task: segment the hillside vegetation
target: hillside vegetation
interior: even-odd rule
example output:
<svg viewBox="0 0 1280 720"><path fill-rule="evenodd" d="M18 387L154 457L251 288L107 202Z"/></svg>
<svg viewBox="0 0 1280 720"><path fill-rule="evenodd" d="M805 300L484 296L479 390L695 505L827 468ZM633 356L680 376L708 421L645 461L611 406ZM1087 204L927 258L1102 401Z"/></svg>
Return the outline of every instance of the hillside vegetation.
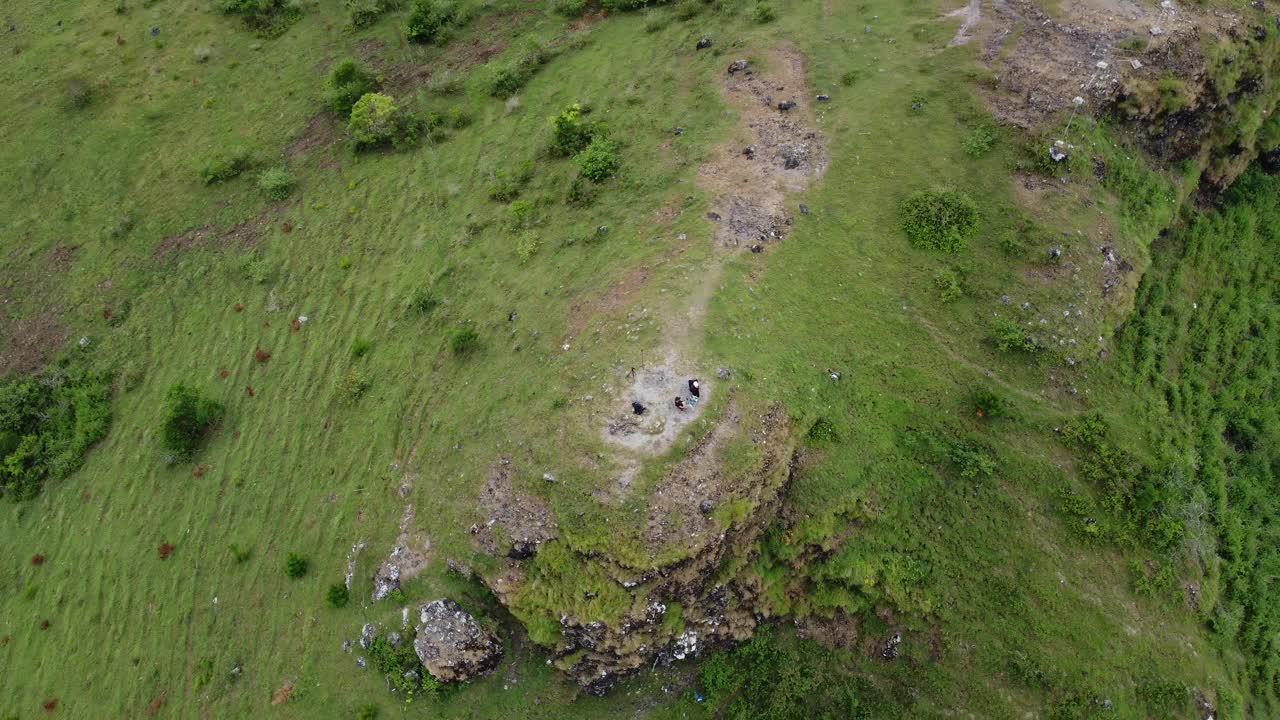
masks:
<svg viewBox="0 0 1280 720"><path fill-rule="evenodd" d="M807 1L473 0L153 0L58 4L10 0L2 14L0 86L0 440L0 717L646 718L1259 718L1280 715L1280 404L1280 188L1274 17L1252 3L1133 4L1133 28L1089 29L1116 4L1015 1L956 9L928 0ZM419 608L442 597L455 601L502 650L466 683L423 666ZM1090 83L1062 71L1099 46L1109 52Z"/></svg>

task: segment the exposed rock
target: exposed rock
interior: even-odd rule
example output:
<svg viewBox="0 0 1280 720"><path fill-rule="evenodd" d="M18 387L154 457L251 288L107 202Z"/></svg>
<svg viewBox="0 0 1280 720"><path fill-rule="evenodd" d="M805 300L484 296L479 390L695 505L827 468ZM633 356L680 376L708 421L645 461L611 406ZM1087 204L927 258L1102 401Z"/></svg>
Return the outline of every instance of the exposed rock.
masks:
<svg viewBox="0 0 1280 720"><path fill-rule="evenodd" d="M370 646L376 634L376 629L374 625L369 622L362 627L359 643L360 647L367 650Z"/></svg>
<svg viewBox="0 0 1280 720"><path fill-rule="evenodd" d="M748 61L744 59L734 60L728 67L727 71L730 75L746 70L748 66Z"/></svg>
<svg viewBox="0 0 1280 720"><path fill-rule="evenodd" d="M696 47L697 50L701 50L706 49L712 47L712 40L707 37L703 37L697 42Z"/></svg>
<svg viewBox="0 0 1280 720"><path fill-rule="evenodd" d="M481 627L474 617L464 611L452 599L441 599L421 606L414 649L427 671L436 679L444 682L467 681L486 674L496 668L502 656L502 646L495 635Z"/></svg>

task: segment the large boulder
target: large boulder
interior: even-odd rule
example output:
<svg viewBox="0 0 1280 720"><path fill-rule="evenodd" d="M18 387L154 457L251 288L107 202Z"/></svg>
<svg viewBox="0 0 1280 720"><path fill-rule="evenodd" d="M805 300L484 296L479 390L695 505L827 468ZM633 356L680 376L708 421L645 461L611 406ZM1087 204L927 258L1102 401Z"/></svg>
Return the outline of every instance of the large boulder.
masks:
<svg viewBox="0 0 1280 720"><path fill-rule="evenodd" d="M494 634L482 628L472 616L461 609L457 603L449 599L441 599L421 606L418 627L414 647L417 655L429 673L436 679L444 682L467 681L486 674L496 668L502 656L502 645Z"/></svg>

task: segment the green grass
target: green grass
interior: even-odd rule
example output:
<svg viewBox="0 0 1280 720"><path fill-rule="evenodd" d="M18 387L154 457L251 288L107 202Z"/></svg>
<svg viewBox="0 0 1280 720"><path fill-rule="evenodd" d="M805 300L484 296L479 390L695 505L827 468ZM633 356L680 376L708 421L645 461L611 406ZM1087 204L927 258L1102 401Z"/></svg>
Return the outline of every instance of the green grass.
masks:
<svg viewBox="0 0 1280 720"><path fill-rule="evenodd" d="M1219 590L1240 626L1207 635L1202 616L1166 594L1141 594L1129 561L1171 561L1143 544L1088 539L1062 504L1064 487L1090 503L1098 498L1053 430L1096 405L1112 417L1117 441L1148 460L1163 442L1114 419L1179 417L1188 429L1214 419L1206 387L1252 375L1227 363L1162 412L1159 357L1178 362L1155 282L1137 295L1140 313L1107 357L1094 360L1131 307L1155 231L1172 221L1185 184L1125 160L1113 129L1078 120L1076 142L1108 158L1105 183L1078 169L1071 189L1024 198L1009 175L1024 158L1000 130L975 158L964 147L990 120L974 94L971 50L944 47L951 33L931 3L772 3L773 21L757 25L746 2L657 23L621 12L583 31L512 1L469 7L476 19L436 46L401 43L402 10L354 32L339 5L310 5L281 36L267 41L201 3L172 0L118 14L104 4L60 10L61 29L37 31L48 10L27 0L12 10L23 51L0 67L0 96L11 108L0 146L3 247L21 314L56 305L73 337L91 334L90 362L119 372L109 432L74 473L27 502L2 504L1 711L30 715L56 696L61 717L134 717L163 695L166 713L220 717L351 715L371 701L390 717L404 701L340 648L366 622L398 623L399 607L368 604L371 574L393 543L404 503L412 503L431 542L431 569L402 589L409 602L449 595L503 626L510 660L492 678L404 706L405 717L699 716L755 698L762 718L811 693L812 707L1014 717L1034 708L1064 715L1105 695L1121 717L1168 717L1169 683L1251 698L1253 714L1266 714L1275 671L1263 644L1275 621L1254 584L1271 556L1255 548ZM712 299L701 363L731 368L745 409L780 400L814 446L788 492L787 524L774 523L746 567L777 614L850 612L870 639L902 626L908 662L884 663L856 650L821 659L781 631L703 666L646 673L604 699L578 698L486 591L443 570L450 557L491 572L498 561L478 554L466 528L486 519L476 500L492 463L510 456L519 488L550 503L561 534L529 564L536 577L512 610L536 641L554 642L557 612L569 608L582 619L616 619L631 600L582 551L644 561L640 508L662 469L653 463L621 509L590 499L602 472L584 461L605 450L587 410L620 369L654 360L663 327L619 328L619 318L575 314L641 263L654 269L635 306L669 308L710 261L708 206L696 169L734 125L716 86L730 56L758 54L781 38L797 44L814 91L834 93L819 122L832 159L782 245L731 261ZM328 66L358 56L405 109L467 114L414 147L353 155L325 98ZM897 209L914 191L962 187L976 202L981 228L959 258L914 248L899 228ZM578 102L619 141L617 175L600 182L592 204L566 202L579 165L548 153L552 118ZM166 389L182 381L225 406L226 414L192 464L165 466L158 440ZM1052 244L1081 267L1080 284L1101 287L1095 237L1102 230L1136 269L1106 302L1039 278L1061 272L1043 259ZM459 92L446 95L400 79L408 69L444 65L455 46L501 40L489 67L458 66ZM997 318L1028 328L1049 347L1031 359L988 341ZM1253 238L1249 256L1219 275L1179 281L1242 294L1261 247ZM206 187L201 163L244 149L253 170ZM327 593L361 540L349 606L328 608ZM259 170L288 166L292 192L272 205L257 185ZM493 68L527 69L516 101L491 97ZM70 270L45 283L50 251L70 237L80 246ZM831 685L773 678L797 652ZM970 400L981 390L1003 398L1008 418L976 419ZM63 74L90 78L93 99L68 112ZM1268 507L1259 479L1226 538L1249 536L1248 506ZM935 277L963 263L963 295L939 294ZM291 552L306 555L311 571L293 580L282 571ZM1226 353L1248 330L1237 325L1203 352ZM126 321L110 325L100 309L128 298ZM164 241L205 226L219 230L202 243ZM530 34L548 48L546 64L528 64ZM683 254L664 260L680 232L695 239ZM999 239L1021 237L1026 254L1010 258ZM272 708L272 692L291 681L289 701ZM694 52L700 36L715 35L717 51ZM685 689L712 685L703 704ZM664 462L688 452L686 437Z"/></svg>

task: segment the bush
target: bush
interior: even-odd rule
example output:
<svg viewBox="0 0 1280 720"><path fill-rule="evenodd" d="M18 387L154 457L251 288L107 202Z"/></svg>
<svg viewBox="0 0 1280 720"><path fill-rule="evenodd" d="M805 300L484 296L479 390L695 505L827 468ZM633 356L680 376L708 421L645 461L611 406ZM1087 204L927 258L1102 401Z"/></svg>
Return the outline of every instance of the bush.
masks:
<svg viewBox="0 0 1280 720"><path fill-rule="evenodd" d="M398 145L414 143L422 126L422 122L401 110L392 97L381 93L369 93L360 98L352 108L348 129L351 134L353 144L357 150L382 146L388 144Z"/></svg>
<svg viewBox="0 0 1280 720"><path fill-rule="evenodd" d="M940 270L934 276L934 284L939 293L940 299L944 302L951 302L965 295L959 274L953 270Z"/></svg>
<svg viewBox="0 0 1280 720"><path fill-rule="evenodd" d="M520 236L516 246L517 254L522 261L526 261L539 251L541 247L541 240L534 232L525 232Z"/></svg>
<svg viewBox="0 0 1280 720"><path fill-rule="evenodd" d="M328 78L325 96L325 104L334 112L344 117L349 117L354 106L362 97L377 90L377 84L373 75L362 68L353 60L347 59L335 65Z"/></svg>
<svg viewBox="0 0 1280 720"><path fill-rule="evenodd" d="M301 4L287 0L221 0L220 9L224 14L239 16L247 27L266 37L273 37L284 33L292 23L302 16Z"/></svg>
<svg viewBox="0 0 1280 720"><path fill-rule="evenodd" d="M78 468L89 448L106 434L111 422L110 392L112 379L108 374L90 372L74 364L59 364L32 376L0 380L0 497L7 496L17 500L33 497L47 479L62 479Z"/></svg>
<svg viewBox="0 0 1280 720"><path fill-rule="evenodd" d="M355 402L363 396L371 386L371 381L367 373L358 368L349 368L338 380L336 384L336 390L342 398L350 402Z"/></svg>
<svg viewBox="0 0 1280 720"><path fill-rule="evenodd" d="M975 417L979 419L991 420L1009 417L1010 411L1007 401L1002 397L987 389L979 389L970 394L967 403L968 407Z"/></svg>
<svg viewBox="0 0 1280 720"><path fill-rule="evenodd" d="M580 104L575 103L551 119L552 133L550 149L553 154L563 156L571 156L584 150L598 134L603 134L604 129L601 125L586 121L582 118L583 112Z"/></svg>
<svg viewBox="0 0 1280 720"><path fill-rule="evenodd" d="M700 14L703 6L700 0L683 0L674 6L674 14L677 19L683 21L690 20Z"/></svg>
<svg viewBox="0 0 1280 720"><path fill-rule="evenodd" d="M162 446L174 461L188 460L196 454L211 427L223 416L224 408L220 403L202 397L194 390L179 382L167 392L161 435Z"/></svg>
<svg viewBox="0 0 1280 720"><path fill-rule="evenodd" d="M366 704L358 709L355 716L356 720L376 720L379 718L380 710L378 706L374 704Z"/></svg>
<svg viewBox="0 0 1280 720"><path fill-rule="evenodd" d="M522 63L512 63L494 68L488 82L490 95L499 98L507 98L517 93L532 76L532 70Z"/></svg>
<svg viewBox="0 0 1280 720"><path fill-rule="evenodd" d="M351 349L351 353L354 358L361 358L368 354L372 347L371 343L367 338L358 337L352 342Z"/></svg>
<svg viewBox="0 0 1280 720"><path fill-rule="evenodd" d="M439 38L442 33L457 17L458 12L457 7L453 3L440 0L417 0L414 4L409 15L405 29L406 36L411 42L430 43Z"/></svg>
<svg viewBox="0 0 1280 720"><path fill-rule="evenodd" d="M981 157L991 150L995 141L995 137L989 129L984 127L975 128L962 142L962 148L965 153L971 157L976 158Z"/></svg>
<svg viewBox="0 0 1280 720"><path fill-rule="evenodd" d="M456 130L461 130L471 125L473 121L471 114L463 106L453 106L446 112L445 121L448 126Z"/></svg>
<svg viewBox="0 0 1280 720"><path fill-rule="evenodd" d="M228 544L228 549L233 559L236 564L242 564L250 558L251 554L251 548L242 548L238 545L234 543Z"/></svg>
<svg viewBox="0 0 1280 720"><path fill-rule="evenodd" d="M550 4L550 8L553 13L569 18L576 18L582 16L586 11L588 7L586 0L551 0Z"/></svg>
<svg viewBox="0 0 1280 720"><path fill-rule="evenodd" d="M257 181L258 188L269 198L273 200L283 200L289 196L294 186L294 178L286 168L277 166L266 170L259 174Z"/></svg>
<svg viewBox="0 0 1280 720"><path fill-rule="evenodd" d="M992 339L999 350L1006 352L1015 351L1015 352L1032 353L1038 352L1040 348L1034 337L1029 333L1019 323L1003 318L999 318L994 322Z"/></svg>
<svg viewBox="0 0 1280 720"><path fill-rule="evenodd" d="M287 558L285 564L285 572L286 576L292 579L299 579L305 576L309 569L309 563L307 559L296 553L290 553Z"/></svg>
<svg viewBox="0 0 1280 720"><path fill-rule="evenodd" d="M348 589L344 583L337 583L329 587L326 598L328 604L331 608L338 609L345 607L349 602L350 597Z"/></svg>
<svg viewBox="0 0 1280 720"><path fill-rule="evenodd" d="M773 21L776 16L771 6L766 3L760 2L755 5L750 13L753 21L759 24L764 24Z"/></svg>
<svg viewBox="0 0 1280 720"><path fill-rule="evenodd" d="M595 184L587 180L580 175L576 175L571 182L566 197L566 202L570 205L576 207L586 207L592 204L595 200L598 194L598 189Z"/></svg>
<svg viewBox="0 0 1280 720"><path fill-rule="evenodd" d="M469 354L478 348L479 344L479 337L475 330L469 326L465 326L454 329L450 334L448 340L448 344L452 353L459 356Z"/></svg>
<svg viewBox="0 0 1280 720"><path fill-rule="evenodd" d="M428 315L432 313L436 307L440 304L438 299L428 290L424 288L419 288L414 290L409 299L409 305L410 309L424 315Z"/></svg>
<svg viewBox="0 0 1280 720"><path fill-rule="evenodd" d="M618 154L619 144L602 136L596 136L586 149L575 157L582 175L596 182L602 181L614 175L620 167L620 159Z"/></svg>
<svg viewBox="0 0 1280 720"><path fill-rule="evenodd" d="M250 167L250 160L248 154L243 151L234 151L234 152L208 160L200 170L200 177L204 185L211 185L227 181L238 176Z"/></svg>
<svg viewBox="0 0 1280 720"><path fill-rule="evenodd" d="M371 26L385 13L399 8L401 4L399 0L346 0L346 5L348 12L348 20L351 27L360 28Z"/></svg>
<svg viewBox="0 0 1280 720"><path fill-rule="evenodd" d="M900 210L900 225L916 248L940 250L956 254L966 248L970 239L976 234L979 224L979 215L977 205L968 195L958 191L919 191L910 196L903 204Z"/></svg>
<svg viewBox="0 0 1280 720"><path fill-rule="evenodd" d="M64 88L65 92L64 105L69 110L83 110L93 103L95 93L92 86L82 78L73 76L66 80Z"/></svg>

